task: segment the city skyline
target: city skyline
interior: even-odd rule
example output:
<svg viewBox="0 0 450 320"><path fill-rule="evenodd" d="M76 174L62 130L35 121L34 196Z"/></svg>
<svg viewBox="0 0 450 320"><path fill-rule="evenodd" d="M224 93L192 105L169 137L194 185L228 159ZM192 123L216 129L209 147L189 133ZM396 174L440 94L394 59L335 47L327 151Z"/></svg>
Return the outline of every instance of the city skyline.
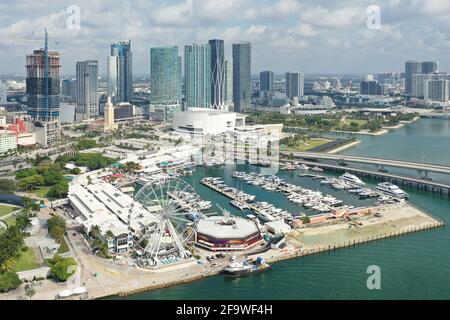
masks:
<svg viewBox="0 0 450 320"><path fill-rule="evenodd" d="M450 4L444 1L404 1L380 1L381 25L380 30L369 30L366 25L368 17L366 9L372 2L351 0L326 5L323 1L307 1L281 0L274 2L195 0L170 1L164 4L133 1L126 3L114 3L104 0L93 4L83 0L76 2L80 10L80 29L68 29L67 24L73 15L68 9L72 4L69 0L46 6L46 1L38 3L22 0L13 5L0 4L1 19L0 26L0 59L5 62L0 73L24 73L21 63L23 57L42 41L44 25L48 27L51 39L50 48L59 51L63 58L61 74L75 74L75 62L81 60L99 60L99 74L105 74L109 44L121 39L133 41L135 74L147 74L149 69L148 53L150 47L174 45L181 47L189 43L201 43L211 39L224 39L226 45L240 40L250 41L257 55L252 65L255 74L266 69L279 74L291 69L312 73L371 73L379 71L400 70L404 60L439 60L441 69L450 69L447 53L450 43L447 36L450 26L446 21L450 13ZM230 57L231 49L228 45L224 56ZM419 24L421 28L410 28ZM352 38L347 37L352 30Z"/></svg>

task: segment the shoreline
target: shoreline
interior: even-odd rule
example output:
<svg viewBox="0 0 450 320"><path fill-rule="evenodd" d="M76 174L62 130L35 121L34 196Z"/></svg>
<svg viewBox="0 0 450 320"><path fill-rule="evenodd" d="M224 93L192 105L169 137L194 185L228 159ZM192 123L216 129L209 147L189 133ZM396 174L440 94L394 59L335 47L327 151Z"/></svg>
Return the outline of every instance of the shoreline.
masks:
<svg viewBox="0 0 450 320"><path fill-rule="evenodd" d="M385 217L378 220L372 217L366 219L362 219L364 226L357 230L357 237L349 237L348 240L338 242L332 241L341 233L353 232L352 230L348 231L346 222L339 222L335 224L313 227L302 228L293 230L287 237L287 248L279 250L271 250L253 256L262 256L268 263L275 263L324 252L331 251L380 240L397 237L409 234L437 228L444 226L445 222L432 216L423 210L418 208L411 204L405 203L406 204L396 205L379 208L379 211L384 213ZM193 274L186 278L164 283L136 288L128 290L120 290L107 295L93 297L91 294L90 298L98 299L112 297L124 297L133 295L195 282L199 281L211 276L216 276L220 274L219 270L212 271L203 274ZM305 238L310 237L314 237L322 234L326 235L327 240L323 243L312 245L307 244L301 245L298 236L299 234ZM387 223L393 230L387 232L385 226ZM410 215L403 216L406 210ZM367 234L363 234L365 230Z"/></svg>
<svg viewBox="0 0 450 320"><path fill-rule="evenodd" d="M344 145L331 150L325 153L331 154L334 154L347 150L356 146L357 145L361 144L363 142L360 140L356 140L358 141L353 141Z"/></svg>
<svg viewBox="0 0 450 320"><path fill-rule="evenodd" d="M292 230L286 237L286 248L279 250L271 250L255 255L262 257L270 263L293 259L314 254L404 235L440 227L446 225L444 221L409 203L404 203L397 205L391 205L380 207L375 207L376 211L382 213L382 218L377 218L372 215L358 218L359 225L354 225L350 228L349 222L340 220L325 225L309 226ZM221 273L221 269L212 268L209 262L205 261L205 256L211 253L196 248L202 257L201 261L187 261L173 268L150 270L143 270L129 264L113 262L99 258L87 252L82 239L69 233L68 240L79 263L83 285L87 290L87 300L109 298L116 299L133 295L186 284L199 281L211 276L216 276ZM60 292L71 286L70 282L62 286L47 280L46 286L38 289L34 298L40 300L54 300ZM25 299L23 285L19 289L5 294L0 295L0 299ZM80 296L73 296L63 300L79 300ZM229 260L217 260L224 266ZM236 256L242 257L243 253Z"/></svg>

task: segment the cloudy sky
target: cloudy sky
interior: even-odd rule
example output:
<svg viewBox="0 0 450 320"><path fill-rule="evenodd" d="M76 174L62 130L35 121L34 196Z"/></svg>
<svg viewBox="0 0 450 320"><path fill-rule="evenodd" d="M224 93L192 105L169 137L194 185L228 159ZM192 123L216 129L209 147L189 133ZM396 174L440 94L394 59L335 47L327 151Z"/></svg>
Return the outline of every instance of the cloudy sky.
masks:
<svg viewBox="0 0 450 320"><path fill-rule="evenodd" d="M149 74L149 48L153 46L177 45L181 48L188 43L203 43L212 38L221 38L226 41L227 55L231 56L231 42L239 40L251 41L253 48L252 74L265 69L281 72L296 70L308 73L374 73L380 71L402 70L406 59L439 60L441 71L450 71L450 0L231 0L24 0L0 0L0 74L13 73L24 73L25 55L35 49L42 47L43 27L49 28L50 48L59 50L62 56L62 73L67 74L74 73L76 60L99 59L100 72L104 73L110 44L115 41L131 39L134 58L134 74ZM367 12L368 6L376 4L381 10L381 25L379 29L367 28L367 21L373 21ZM79 19L75 12L80 9Z"/></svg>

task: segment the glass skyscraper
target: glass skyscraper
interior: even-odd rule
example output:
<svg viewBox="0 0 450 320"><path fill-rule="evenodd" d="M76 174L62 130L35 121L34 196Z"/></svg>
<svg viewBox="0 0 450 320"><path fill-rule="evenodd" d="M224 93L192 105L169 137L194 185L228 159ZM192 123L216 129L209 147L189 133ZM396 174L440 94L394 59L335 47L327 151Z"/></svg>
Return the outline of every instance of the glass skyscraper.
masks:
<svg viewBox="0 0 450 320"><path fill-rule="evenodd" d="M152 104L181 104L181 74L179 58L177 45L172 47L161 47L151 48L150 53L151 81L151 100Z"/></svg>
<svg viewBox="0 0 450 320"><path fill-rule="evenodd" d="M76 67L76 117L76 121L80 121L97 117L99 114L99 95L98 66L98 61L94 60L77 62Z"/></svg>
<svg viewBox="0 0 450 320"><path fill-rule="evenodd" d="M303 96L304 96L304 74L300 72L287 72L286 75L286 95L287 99L292 100L293 96L299 98Z"/></svg>
<svg viewBox="0 0 450 320"><path fill-rule="evenodd" d="M224 63L225 67L225 96L224 100L227 105L232 105L233 103L233 62L227 59Z"/></svg>
<svg viewBox="0 0 450 320"><path fill-rule="evenodd" d="M211 90L211 100L213 107L220 109L224 105L225 101L225 64L224 41L222 40L214 39L208 41L211 48L211 73L212 77Z"/></svg>
<svg viewBox="0 0 450 320"><path fill-rule="evenodd" d="M269 91L273 90L274 78L274 73L271 71L262 71L260 74L260 90L263 91Z"/></svg>
<svg viewBox="0 0 450 320"><path fill-rule="evenodd" d="M181 80L181 59L178 54L178 46L172 46L170 47L159 47L151 48L150 52L151 94L151 111L154 117L161 121L168 122L172 121L173 113L177 111L181 111L182 89Z"/></svg>
<svg viewBox="0 0 450 320"><path fill-rule="evenodd" d="M421 62L421 73L428 74L436 73L438 70L438 62L436 61L425 61Z"/></svg>
<svg viewBox="0 0 450 320"><path fill-rule="evenodd" d="M111 45L111 55L108 59L108 94L114 103L127 102L131 102L132 98L132 79L133 75L132 70L132 62L131 41L126 42L118 42Z"/></svg>
<svg viewBox="0 0 450 320"><path fill-rule="evenodd" d="M417 61L407 61L405 64L405 94L407 95L411 95L412 93L412 83L413 75L422 73L422 71L421 62Z"/></svg>
<svg viewBox="0 0 450 320"><path fill-rule="evenodd" d="M212 85L211 68L211 48L209 44L193 44L185 46L185 73L184 77L185 89L185 108L211 108L211 89Z"/></svg>
<svg viewBox="0 0 450 320"><path fill-rule="evenodd" d="M251 44L248 42L239 42L237 43L233 43L232 56L233 54L233 91L234 109L236 112L240 112L251 107Z"/></svg>

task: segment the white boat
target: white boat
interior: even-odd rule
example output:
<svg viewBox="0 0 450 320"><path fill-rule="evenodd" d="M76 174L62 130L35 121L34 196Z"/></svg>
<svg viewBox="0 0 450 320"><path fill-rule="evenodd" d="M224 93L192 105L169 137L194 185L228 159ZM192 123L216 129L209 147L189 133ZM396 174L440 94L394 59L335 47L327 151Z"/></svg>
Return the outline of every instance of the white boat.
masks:
<svg viewBox="0 0 450 320"><path fill-rule="evenodd" d="M267 222L271 222L275 221L275 218L271 215L265 211L259 211L257 214L258 217L262 220Z"/></svg>
<svg viewBox="0 0 450 320"><path fill-rule="evenodd" d="M303 170L309 170L310 169L307 165L303 164L299 164L301 165L298 165L298 169Z"/></svg>
<svg viewBox="0 0 450 320"><path fill-rule="evenodd" d="M314 167L310 170L317 172L323 172L325 171L321 168L317 166Z"/></svg>
<svg viewBox="0 0 450 320"><path fill-rule="evenodd" d="M363 186L366 184L360 179L358 177L347 172L345 174L341 176L341 179L347 182L358 185Z"/></svg>
<svg viewBox="0 0 450 320"><path fill-rule="evenodd" d="M385 182L383 183L379 183L376 189L386 194L397 198L404 199L408 198L409 196L407 193L402 190L397 186L389 182Z"/></svg>

